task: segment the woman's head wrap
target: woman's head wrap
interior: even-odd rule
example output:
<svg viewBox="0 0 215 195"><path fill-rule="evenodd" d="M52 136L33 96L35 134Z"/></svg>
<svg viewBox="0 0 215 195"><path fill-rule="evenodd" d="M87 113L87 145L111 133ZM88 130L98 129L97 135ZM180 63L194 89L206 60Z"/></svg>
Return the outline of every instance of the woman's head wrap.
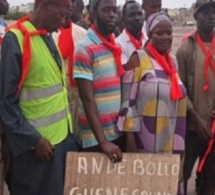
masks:
<svg viewBox="0 0 215 195"><path fill-rule="evenodd" d="M146 30L148 37L150 34L154 29L157 25L158 24L163 21L167 21L168 22L172 25L171 18L170 20L169 16L164 13L157 13L150 15L147 20L146 25Z"/></svg>

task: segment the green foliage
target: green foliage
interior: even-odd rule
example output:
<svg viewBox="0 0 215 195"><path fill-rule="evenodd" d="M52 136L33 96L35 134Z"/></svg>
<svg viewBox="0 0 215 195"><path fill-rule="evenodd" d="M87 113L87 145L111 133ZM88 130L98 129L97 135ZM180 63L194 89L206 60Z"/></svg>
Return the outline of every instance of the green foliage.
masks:
<svg viewBox="0 0 215 195"><path fill-rule="evenodd" d="M9 13L6 15L4 17L5 20L16 20L26 15L26 13L22 12L12 12L10 13Z"/></svg>

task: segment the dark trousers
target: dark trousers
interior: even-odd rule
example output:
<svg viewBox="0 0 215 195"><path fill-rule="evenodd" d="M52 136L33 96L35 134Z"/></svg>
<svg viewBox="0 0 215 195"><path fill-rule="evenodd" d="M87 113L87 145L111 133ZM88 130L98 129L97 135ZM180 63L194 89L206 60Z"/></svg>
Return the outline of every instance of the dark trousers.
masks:
<svg viewBox="0 0 215 195"><path fill-rule="evenodd" d="M34 150L26 152L18 157L12 159L11 182L10 181L11 187L11 195L63 195L64 177L65 173L66 155L68 151L77 151L78 147L76 141L71 133L67 138L59 144L55 146L54 151L54 157L49 161L42 162L38 159Z"/></svg>
<svg viewBox="0 0 215 195"><path fill-rule="evenodd" d="M191 176L194 165L198 158L202 159L205 153L208 146L208 141L200 139L195 132L191 131L187 131L186 136L185 155L184 170L185 190L186 190L187 181L188 181ZM207 159L202 172L200 175L200 184L199 195L214 195L215 191L215 144L212 151L209 155Z"/></svg>

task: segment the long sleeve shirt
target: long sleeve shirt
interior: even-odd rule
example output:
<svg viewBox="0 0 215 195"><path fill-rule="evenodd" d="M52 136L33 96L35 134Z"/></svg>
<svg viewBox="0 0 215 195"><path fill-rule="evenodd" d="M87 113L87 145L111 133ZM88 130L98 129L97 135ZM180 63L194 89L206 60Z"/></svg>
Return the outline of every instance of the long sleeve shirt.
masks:
<svg viewBox="0 0 215 195"><path fill-rule="evenodd" d="M16 37L12 32L8 32L5 36L3 40L1 53L0 76L0 114L5 130L6 136L9 142L10 148L13 156L17 156L33 148L42 136L34 128L34 127L29 124L27 120L24 116L19 106L19 95L17 95L17 91L19 83L21 77L22 67L22 53L18 41ZM57 62L61 69L62 63L60 56L51 36L42 36L47 45L49 49L51 54Z"/></svg>
<svg viewBox="0 0 215 195"><path fill-rule="evenodd" d="M194 35L192 35L181 45L176 54L179 65L179 73L182 80L184 84L188 91L188 104L187 108L189 109L194 108L199 115L201 117L210 124L211 122L211 116L212 112L215 108L215 76L213 71L210 67L208 70L209 78L209 83L210 85L208 90L206 91L203 90L203 86L205 85L204 66L206 56L205 55L200 47L197 43ZM187 130L195 131L196 127L196 123L190 119L189 112L188 113L187 126ZM204 43L208 51L210 47L211 43ZM213 55L213 61L215 58L215 51Z"/></svg>

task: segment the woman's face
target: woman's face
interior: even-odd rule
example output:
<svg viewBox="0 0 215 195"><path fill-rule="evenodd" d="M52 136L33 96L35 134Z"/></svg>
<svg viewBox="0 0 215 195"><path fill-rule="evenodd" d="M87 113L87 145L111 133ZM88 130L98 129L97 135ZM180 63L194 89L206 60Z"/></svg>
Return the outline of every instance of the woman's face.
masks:
<svg viewBox="0 0 215 195"><path fill-rule="evenodd" d="M150 37L152 44L157 51L162 54L164 54L170 50L172 43L172 26L169 22L165 21L163 21L158 24L157 24L151 33Z"/></svg>

